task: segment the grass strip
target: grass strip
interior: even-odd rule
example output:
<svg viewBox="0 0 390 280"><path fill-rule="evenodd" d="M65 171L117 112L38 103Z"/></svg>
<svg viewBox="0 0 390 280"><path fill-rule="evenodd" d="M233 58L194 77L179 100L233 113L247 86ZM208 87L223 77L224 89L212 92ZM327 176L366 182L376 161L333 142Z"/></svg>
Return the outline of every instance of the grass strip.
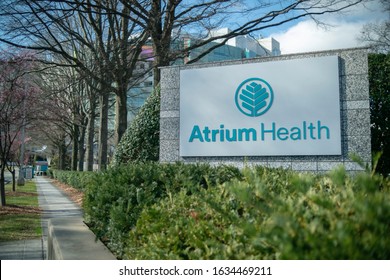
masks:
<svg viewBox="0 0 390 280"><path fill-rule="evenodd" d="M38 203L38 197L35 181L26 181L25 186L18 186L16 192L12 192L11 188L11 184L6 185L6 201L7 205L3 207L0 207L0 242L5 241L12 241L30 239L40 238L42 234L41 221L41 210Z"/></svg>

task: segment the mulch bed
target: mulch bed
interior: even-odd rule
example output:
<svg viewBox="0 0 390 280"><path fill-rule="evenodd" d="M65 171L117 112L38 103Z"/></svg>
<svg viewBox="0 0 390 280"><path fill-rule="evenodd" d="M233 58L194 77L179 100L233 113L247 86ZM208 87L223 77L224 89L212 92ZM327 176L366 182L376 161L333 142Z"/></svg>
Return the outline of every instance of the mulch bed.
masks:
<svg viewBox="0 0 390 280"><path fill-rule="evenodd" d="M76 204L80 207L82 207L82 205L84 194L83 192L74 188L70 186L60 182L56 180L52 180L52 184L59 188L60 189Z"/></svg>
<svg viewBox="0 0 390 280"><path fill-rule="evenodd" d="M7 215L26 214L40 214L42 210L38 207L25 206L11 205L5 205L7 206L0 207L0 215Z"/></svg>

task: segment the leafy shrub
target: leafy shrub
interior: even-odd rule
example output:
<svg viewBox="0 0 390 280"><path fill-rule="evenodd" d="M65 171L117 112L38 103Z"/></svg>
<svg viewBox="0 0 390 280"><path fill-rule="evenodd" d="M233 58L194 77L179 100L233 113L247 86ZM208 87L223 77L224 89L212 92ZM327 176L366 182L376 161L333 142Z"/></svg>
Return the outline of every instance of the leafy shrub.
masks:
<svg viewBox="0 0 390 280"><path fill-rule="evenodd" d="M68 171L61 170L57 170L53 169L54 170L50 170L49 175L53 178L61 182L83 191L89 183L94 174L93 172Z"/></svg>
<svg viewBox="0 0 390 280"><path fill-rule="evenodd" d="M390 255L390 242L388 235L390 228L390 182L380 176L362 173L352 177L348 176L343 168L338 169L325 176L304 175L278 169L274 170L258 168L254 170L243 170L244 177L208 190L202 189L191 194L184 191L170 195L142 211L135 227L130 232L125 258L136 259L388 259Z"/></svg>
<svg viewBox="0 0 390 280"><path fill-rule="evenodd" d="M53 175L54 169L50 168L48 168L47 172L47 176L52 179L54 178L54 173Z"/></svg>
<svg viewBox="0 0 390 280"><path fill-rule="evenodd" d="M160 90L157 88L148 98L133 121L128 128L116 148L113 160L113 165L115 166L123 163L134 162L138 162L157 161L159 158L159 143L160 101Z"/></svg>
<svg viewBox="0 0 390 280"><path fill-rule="evenodd" d="M241 174L237 168L225 166L212 167L206 164L190 165L180 164L137 163L137 164L124 165L113 168L101 173L96 173L93 177L85 192L84 203L84 210L87 221L98 237L106 241L109 248L116 253L119 258L123 255L127 240L128 234L135 225L143 209L170 195L180 192L182 190L189 194L198 192L199 188L208 189L233 178L237 178Z"/></svg>
<svg viewBox="0 0 390 280"><path fill-rule="evenodd" d="M315 180L312 188L286 197L283 201L269 217L264 225L265 230L265 238L272 241L272 245L275 249L275 257L285 259L388 259L390 255L390 242L386 235L390 228L390 198L388 186L386 191L380 189L384 182L377 176L372 177L367 173L361 173L355 177L347 177L344 169L340 168L327 176ZM299 185L302 179L294 183ZM388 180L385 184L389 186Z"/></svg>
<svg viewBox="0 0 390 280"><path fill-rule="evenodd" d="M252 257L243 249L242 231L237 231L231 226L234 221L239 218L238 204L231 201L227 192L221 186L209 190L201 189L195 194L189 195L184 189L176 194L171 194L166 198L144 210L135 227L130 233L129 241L125 256L129 259L220 259L246 257ZM221 207L219 212L211 206L208 201Z"/></svg>

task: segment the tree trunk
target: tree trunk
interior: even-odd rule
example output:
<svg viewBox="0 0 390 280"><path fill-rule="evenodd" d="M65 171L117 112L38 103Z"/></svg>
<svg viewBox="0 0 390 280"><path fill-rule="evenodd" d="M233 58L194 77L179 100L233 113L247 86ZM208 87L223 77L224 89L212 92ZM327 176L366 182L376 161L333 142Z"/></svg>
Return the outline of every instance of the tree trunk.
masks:
<svg viewBox="0 0 390 280"><path fill-rule="evenodd" d="M115 128L114 141L114 145L117 146L121 139L127 128L127 91L126 92L127 87L123 86L117 91L119 92L116 94L115 117Z"/></svg>
<svg viewBox="0 0 390 280"><path fill-rule="evenodd" d="M169 38L164 39L166 40L159 40L161 41L155 40L157 41L153 43L154 52L155 58L154 56L153 73L154 77L153 78L153 85L155 88L159 84L161 79L160 68L165 66L169 66L170 64L170 58L166 50L170 48L170 43L171 45Z"/></svg>
<svg viewBox="0 0 390 280"><path fill-rule="evenodd" d="M96 95L91 92L89 96L89 101L90 107L88 115L87 124L87 132L86 155L87 167L87 171L93 171L94 157L94 147L95 131L96 109Z"/></svg>
<svg viewBox="0 0 390 280"><path fill-rule="evenodd" d="M6 206L5 190L5 186L4 169L4 162L0 169L0 194L1 198L0 205L1 207Z"/></svg>
<svg viewBox="0 0 390 280"><path fill-rule="evenodd" d="M84 165L85 151L84 146L85 142L86 130L85 124L80 127L80 129L81 129L79 137L78 148L78 153L79 157L78 164L78 169L79 171L83 171L84 169Z"/></svg>
<svg viewBox="0 0 390 280"><path fill-rule="evenodd" d="M9 165L6 165L8 171L11 173L12 177L12 191L15 192L16 190L16 172L15 165L13 164Z"/></svg>
<svg viewBox="0 0 390 280"><path fill-rule="evenodd" d="M66 164L66 151L65 136L62 141L59 143L58 148L59 159L58 160L58 169L61 170L65 170Z"/></svg>
<svg viewBox="0 0 390 280"><path fill-rule="evenodd" d="M100 97L99 96L100 112L100 118L99 139L98 160L99 170L105 170L107 166L107 162L108 142L108 122L109 100L109 96L108 92L102 91Z"/></svg>
<svg viewBox="0 0 390 280"><path fill-rule="evenodd" d="M77 170L78 160L78 151L79 131L79 127L77 124L73 124L73 128L72 147L72 154L71 165L71 169L72 171L76 171Z"/></svg>
<svg viewBox="0 0 390 280"><path fill-rule="evenodd" d="M10 169L10 173L12 174L12 191L15 192L16 190L16 171L14 165L12 168L12 172Z"/></svg>
<svg viewBox="0 0 390 280"><path fill-rule="evenodd" d="M170 56L171 49L172 31L174 26L175 12L176 7L178 4L173 1L168 1L167 8L164 15L163 14L161 2L163 2L159 0L153 0L152 3L151 12L150 31L153 44L154 56L153 75L154 73L154 87L158 86L160 82L161 77L159 68L164 66L168 66L172 60ZM164 18L164 24L163 21L163 16Z"/></svg>
<svg viewBox="0 0 390 280"><path fill-rule="evenodd" d="M93 171L94 155L94 146L95 120L96 116L95 112L95 108L91 109L91 111L89 115L87 129L87 138L86 151L87 171Z"/></svg>

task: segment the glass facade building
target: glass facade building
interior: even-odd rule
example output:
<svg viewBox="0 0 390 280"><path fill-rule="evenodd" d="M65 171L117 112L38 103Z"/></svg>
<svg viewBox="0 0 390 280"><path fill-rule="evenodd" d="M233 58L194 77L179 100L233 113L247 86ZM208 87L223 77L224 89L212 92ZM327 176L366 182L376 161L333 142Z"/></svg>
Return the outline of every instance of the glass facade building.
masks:
<svg viewBox="0 0 390 280"><path fill-rule="evenodd" d="M228 40L225 44L214 49L196 61L195 63L204 63L231 60L237 60L257 57L272 56L280 55L280 45L275 39L269 38L257 40L247 35L243 35ZM153 78L151 69L153 61L153 48L149 45L145 45L141 55L141 60L137 65L134 73L136 78L130 87L128 94L128 121L132 121L139 109L153 90ZM195 49L191 50L185 58L175 61L174 64L185 64L203 54L221 42L217 40ZM182 45L187 47L199 40L188 36L178 36L179 39L174 42L173 47L178 48ZM212 31L209 35L214 37L220 35L228 34L230 30L226 28Z"/></svg>

